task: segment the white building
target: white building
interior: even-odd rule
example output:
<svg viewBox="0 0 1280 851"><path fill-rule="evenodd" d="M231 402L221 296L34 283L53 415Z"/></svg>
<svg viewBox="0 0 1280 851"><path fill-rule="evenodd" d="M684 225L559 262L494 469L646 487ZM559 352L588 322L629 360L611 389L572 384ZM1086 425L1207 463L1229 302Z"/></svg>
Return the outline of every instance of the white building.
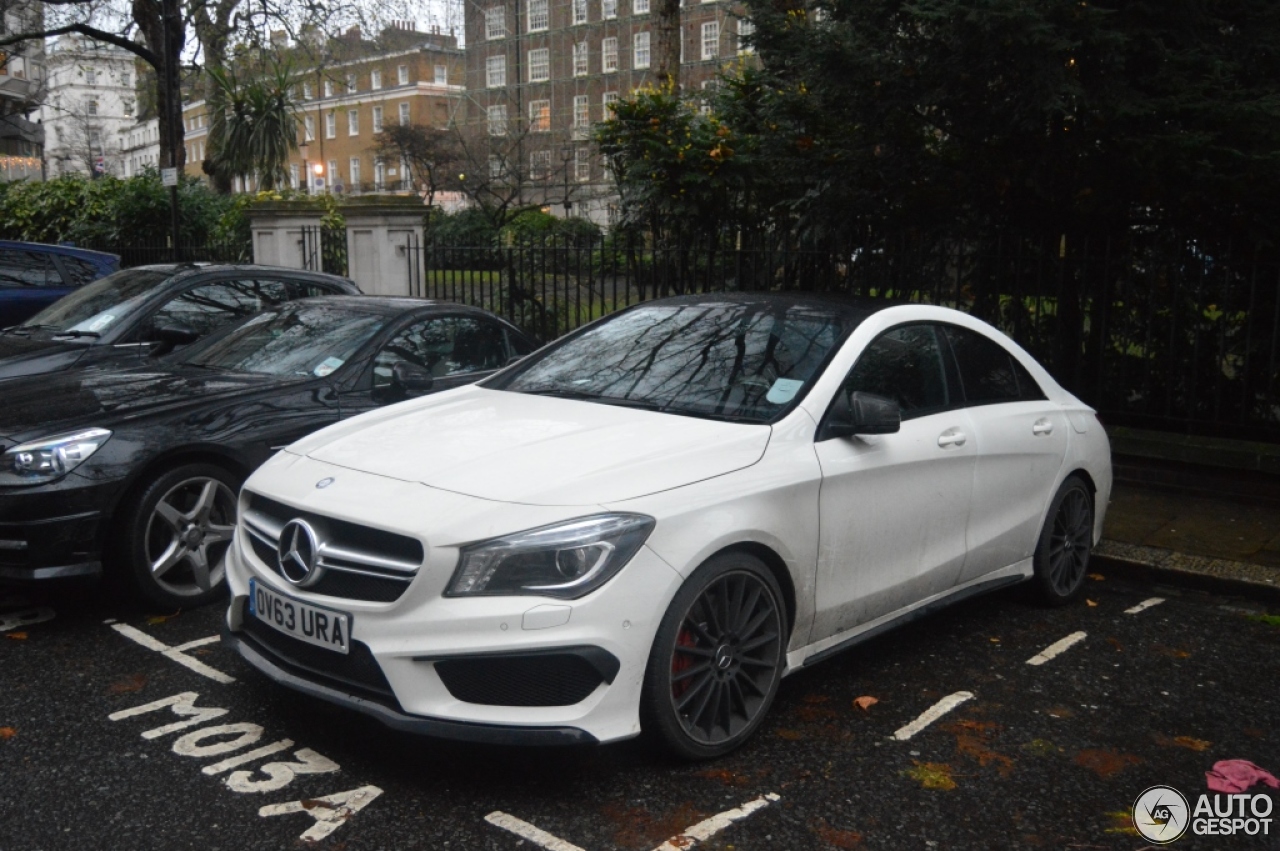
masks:
<svg viewBox="0 0 1280 851"><path fill-rule="evenodd" d="M44 40L37 39L2 49L4 61L0 65L0 180L42 179L43 128L35 120L44 86ZM0 32L19 32L39 30L42 19L42 4L20 2L0 7Z"/></svg>
<svg viewBox="0 0 1280 851"><path fill-rule="evenodd" d="M45 132L45 157L47 176L51 178L63 174L102 172L123 176L125 169L121 154L121 133L136 124L136 72L133 54L112 45L103 44L76 34L61 35L49 45L46 58L47 88L40 113Z"/></svg>
<svg viewBox="0 0 1280 851"><path fill-rule="evenodd" d="M130 177L138 175L148 168L158 171L160 167L160 155L158 119L154 118L130 125L120 131L118 142L122 167L119 173L121 177Z"/></svg>

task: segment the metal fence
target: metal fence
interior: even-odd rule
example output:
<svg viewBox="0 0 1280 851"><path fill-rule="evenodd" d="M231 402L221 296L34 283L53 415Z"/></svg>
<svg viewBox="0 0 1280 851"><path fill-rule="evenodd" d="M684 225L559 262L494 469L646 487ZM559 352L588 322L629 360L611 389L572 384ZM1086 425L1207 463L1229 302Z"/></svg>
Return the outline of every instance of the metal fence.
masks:
<svg viewBox="0 0 1280 851"><path fill-rule="evenodd" d="M1208 250L1191 240L1164 235L1137 235L1122 241L1068 243L1065 239L1004 239L983 243L963 239L910 237L873 241L841 251L748 249L712 244L655 250L636 240L581 240L519 246L468 248L413 245L407 254L416 294L480 306L498 312L542 339L550 339L605 314L648 299L683 293L734 291L823 291L954 307L994 323L1031 352L1066 386L1117 424L1280 442L1280 258L1255 247Z"/></svg>

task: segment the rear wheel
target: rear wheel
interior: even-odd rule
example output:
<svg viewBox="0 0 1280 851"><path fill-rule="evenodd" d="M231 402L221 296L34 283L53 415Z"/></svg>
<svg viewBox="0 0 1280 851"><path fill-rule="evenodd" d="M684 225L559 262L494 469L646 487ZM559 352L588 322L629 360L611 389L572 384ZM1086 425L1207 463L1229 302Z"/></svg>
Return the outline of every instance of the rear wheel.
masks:
<svg viewBox="0 0 1280 851"><path fill-rule="evenodd" d="M1052 501L1034 556L1035 582L1042 600L1051 605L1063 605L1077 599L1082 592L1092 549L1094 520L1094 501L1092 492L1079 477L1073 476L1066 479Z"/></svg>
<svg viewBox="0 0 1280 851"><path fill-rule="evenodd" d="M778 583L762 562L745 553L729 553L714 557L697 570L675 596L658 629L647 667L642 700L642 716L646 733L656 736L672 752L687 759L704 759L719 756L740 746L761 724L774 698L785 662L785 617Z"/></svg>
<svg viewBox="0 0 1280 851"><path fill-rule="evenodd" d="M213 464L195 463L172 468L149 481L123 511L123 532L119 552L123 568L139 593L151 603L166 609L193 607L212 602L225 594L225 573L222 562L234 534L238 479L226 470Z"/></svg>

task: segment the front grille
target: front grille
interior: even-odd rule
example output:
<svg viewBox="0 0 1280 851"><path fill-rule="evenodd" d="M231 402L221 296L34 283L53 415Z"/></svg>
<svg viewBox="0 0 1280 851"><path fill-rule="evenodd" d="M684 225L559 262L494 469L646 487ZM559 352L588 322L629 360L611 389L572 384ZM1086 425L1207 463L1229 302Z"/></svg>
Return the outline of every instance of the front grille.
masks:
<svg viewBox="0 0 1280 851"><path fill-rule="evenodd" d="M308 644L281 633L246 612L243 622L243 634L256 649L290 671L311 680L317 680L345 692L354 690L375 701L399 708L389 684L367 645L357 640L351 640L349 654L341 654Z"/></svg>
<svg viewBox="0 0 1280 851"><path fill-rule="evenodd" d="M414 538L296 509L257 494L249 494L247 507L242 519L255 555L270 570L282 576L276 556L281 529L292 519L303 519L325 531L326 540L320 545L317 564L325 570L320 579L307 587L307 591L328 596L374 602L393 602L401 596L416 575L424 559L422 543Z"/></svg>
<svg viewBox="0 0 1280 851"><path fill-rule="evenodd" d="M592 693L605 678L595 666L579 655L560 653L540 653L523 655L445 659L435 661L435 670L452 696L464 702L500 706L564 706L579 703Z"/></svg>

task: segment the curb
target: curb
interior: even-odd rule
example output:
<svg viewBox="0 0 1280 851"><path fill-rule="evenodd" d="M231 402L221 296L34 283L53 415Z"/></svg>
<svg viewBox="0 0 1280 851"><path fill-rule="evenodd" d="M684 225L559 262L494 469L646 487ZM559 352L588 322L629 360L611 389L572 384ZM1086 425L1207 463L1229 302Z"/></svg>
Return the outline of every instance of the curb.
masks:
<svg viewBox="0 0 1280 851"><path fill-rule="evenodd" d="M1093 550L1093 555L1111 569L1128 576L1145 580L1187 586L1207 591L1245 596L1280 602L1280 569L1219 558L1190 555L1164 549L1103 539Z"/></svg>

